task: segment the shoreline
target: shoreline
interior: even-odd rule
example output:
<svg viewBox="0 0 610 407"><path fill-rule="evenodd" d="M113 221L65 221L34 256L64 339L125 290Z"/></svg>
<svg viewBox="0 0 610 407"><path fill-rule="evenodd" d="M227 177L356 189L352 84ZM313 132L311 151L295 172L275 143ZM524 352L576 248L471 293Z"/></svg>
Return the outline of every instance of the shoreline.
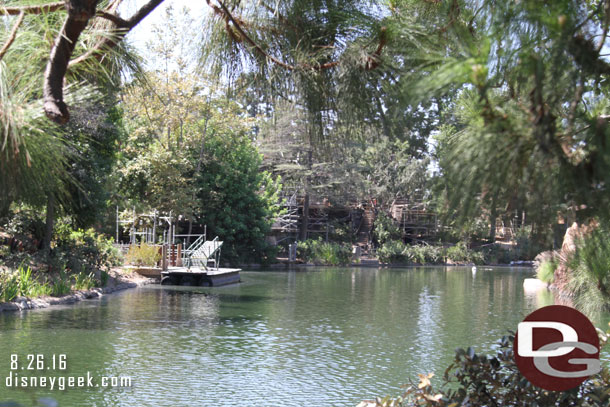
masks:
<svg viewBox="0 0 610 407"><path fill-rule="evenodd" d="M155 283L156 279L140 278L135 279L122 276L112 280L114 284L103 287L96 287L89 290L79 290L60 297L47 296L34 298L24 297L16 297L13 301L0 303L0 313L5 312L27 311L47 308L60 305L70 305L84 300L91 299L100 298L105 295Z"/></svg>

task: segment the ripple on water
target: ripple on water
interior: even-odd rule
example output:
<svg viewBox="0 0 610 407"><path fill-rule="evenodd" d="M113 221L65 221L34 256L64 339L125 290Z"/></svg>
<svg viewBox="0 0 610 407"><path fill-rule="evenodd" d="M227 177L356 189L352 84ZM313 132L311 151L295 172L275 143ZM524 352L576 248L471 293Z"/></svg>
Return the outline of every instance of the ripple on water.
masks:
<svg viewBox="0 0 610 407"><path fill-rule="evenodd" d="M90 370L99 375L125 375L133 377L134 385L131 389L53 394L65 405L128 406L191 405L216 406L354 406L361 400L389 394L400 395L400 386L420 373L435 371L438 377L452 360L454 348L474 345L478 352L494 351L497 340L520 321L538 303L524 297L521 288L525 273L486 270L473 276L470 269L425 268L381 270L333 269L294 273L243 273L241 285L214 289L145 287L70 308L0 317L0 341L4 347L20 351L67 352L74 373ZM18 391L3 395L0 387L0 399L25 397ZM0 354L0 366L7 366L6 355Z"/></svg>

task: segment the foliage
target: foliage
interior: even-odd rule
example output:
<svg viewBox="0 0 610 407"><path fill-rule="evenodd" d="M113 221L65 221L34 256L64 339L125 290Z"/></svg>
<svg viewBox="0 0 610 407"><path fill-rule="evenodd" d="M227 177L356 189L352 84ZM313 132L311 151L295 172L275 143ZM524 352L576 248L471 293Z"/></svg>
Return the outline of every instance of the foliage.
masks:
<svg viewBox="0 0 610 407"><path fill-rule="evenodd" d="M51 295L57 297L65 295L70 293L72 289L72 285L69 277L66 273L62 271L58 275L53 282L51 291Z"/></svg>
<svg viewBox="0 0 610 407"><path fill-rule="evenodd" d="M268 172L260 171L261 157L249 138L245 133L234 133L226 131L208 138L206 145L205 163L196 180L198 190L197 197L202 206L198 216L199 222L207 224L209 236L218 236L224 243L222 250L223 256L232 262L255 261L268 258L270 248L265 239L279 210L279 203L280 178L273 178Z"/></svg>
<svg viewBox="0 0 610 407"><path fill-rule="evenodd" d="M376 252L381 263L416 264L420 265L429 264L442 264L444 261L445 252L442 247L430 245L405 245L402 241L394 240L390 240L381 246Z"/></svg>
<svg viewBox="0 0 610 407"><path fill-rule="evenodd" d="M442 247L430 245L408 245L407 248L407 255L412 263L419 264L440 264L444 262L444 251Z"/></svg>
<svg viewBox="0 0 610 407"><path fill-rule="evenodd" d="M466 242L462 241L446 249L446 257L450 260L455 263L468 263L481 264L485 263L485 259L483 253L473 250L469 248Z"/></svg>
<svg viewBox="0 0 610 407"><path fill-rule="evenodd" d="M589 407L606 406L610 403L610 394L607 390L610 385L610 373L605 366L601 372L593 376L574 390L561 392L547 391L534 386L522 376L515 363L513 353L514 335L504 337L500 342L495 355L476 354L473 348L457 349L454 361L447 369L443 377L444 382L439 386L432 385L431 379L435 374L419 375L420 383L408 385L403 395L397 398L387 397L377 399L376 405L380 407L409 407L413 406L450 407L467 405L478 406L585 406ZM608 335L600 333L602 347L606 344Z"/></svg>
<svg viewBox="0 0 610 407"><path fill-rule="evenodd" d="M378 248L376 252L380 262L385 263L407 263L409 260L409 258L406 245L401 241L397 240L391 240L386 242Z"/></svg>
<svg viewBox="0 0 610 407"><path fill-rule="evenodd" d="M15 239L19 240L25 249L30 250L39 248L44 236L45 228L44 219L36 208L24 205L21 205L14 208L7 218L6 224L3 227L4 231Z"/></svg>
<svg viewBox="0 0 610 407"><path fill-rule="evenodd" d="M392 218L384 212L379 212L376 217L374 226L373 235L374 239L378 245L383 246L387 242L392 241L396 241L401 239L402 235L398 227L394 222Z"/></svg>
<svg viewBox="0 0 610 407"><path fill-rule="evenodd" d="M68 271L75 274L82 273L88 274L107 267L116 266L121 265L121 256L119 252L112 244L112 239L110 239L92 229L83 230L81 229L73 229L69 222L65 222L58 225L54 242L54 248L50 256L52 260L61 264L63 262Z"/></svg>
<svg viewBox="0 0 610 407"><path fill-rule="evenodd" d="M109 279L110 276L108 272L104 270L102 270L100 274L100 281L101 287L106 287L108 283Z"/></svg>
<svg viewBox="0 0 610 407"><path fill-rule="evenodd" d="M549 259L540 263L536 269L536 277L543 282L548 284L552 284L554 280L554 273L559 263L554 259Z"/></svg>
<svg viewBox="0 0 610 407"><path fill-rule="evenodd" d="M149 266L153 267L157 265L161 258L161 254L159 252L159 247L157 246L149 245L145 243L141 243L140 245L131 245L128 252L125 257L126 262L133 265L140 266Z"/></svg>
<svg viewBox="0 0 610 407"><path fill-rule="evenodd" d="M352 250L351 245L325 242L320 238L297 242L297 256L306 262L318 265L342 266L349 265L352 259Z"/></svg>
<svg viewBox="0 0 610 407"><path fill-rule="evenodd" d="M568 287L569 291L573 296L574 305L585 313L592 314L605 310L610 310L610 230L605 222L597 226L589 235L584 237L577 242L577 249L568 261L568 267L570 271Z"/></svg>
<svg viewBox="0 0 610 407"><path fill-rule="evenodd" d="M70 293L73 287L77 290L87 290L99 285L94 277L93 273L87 274L81 273L72 276L64 272L60 272L54 277L39 273L33 274L31 267L20 266L16 272L4 272L0 273L0 302L7 302L12 301L19 296L30 298L34 298L42 296L61 296Z"/></svg>
<svg viewBox="0 0 610 407"><path fill-rule="evenodd" d="M12 300L19 295L20 286L19 282L19 278L17 274L13 273L1 272L0 275L0 301L5 302L13 301Z"/></svg>
<svg viewBox="0 0 610 407"><path fill-rule="evenodd" d="M74 284L73 286L75 290L89 290L100 285L100 284L95 278L94 273L84 274L86 273L79 273L74 276Z"/></svg>

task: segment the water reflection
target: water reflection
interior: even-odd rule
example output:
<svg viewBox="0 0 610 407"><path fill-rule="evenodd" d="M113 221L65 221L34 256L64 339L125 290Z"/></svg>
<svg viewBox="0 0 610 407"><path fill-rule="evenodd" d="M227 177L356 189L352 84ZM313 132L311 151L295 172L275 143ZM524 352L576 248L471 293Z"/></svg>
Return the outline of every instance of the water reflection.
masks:
<svg viewBox="0 0 610 407"><path fill-rule="evenodd" d="M4 351L0 355L0 377L5 373L10 353L68 353L70 371L77 375L90 370L93 375L125 375L133 377L135 385L131 389L82 390L59 393L36 391L34 397L53 395L64 405L126 406L141 405L194 405L353 406L363 399L385 394L398 394L402 384L422 373L435 371L438 377L451 362L455 348L473 345L479 351L490 351L496 341L531 311L546 302L549 298L525 297L522 288L523 279L531 275L531 271L504 269L479 269L475 276L470 268L362 269L329 268L295 272L243 273L241 285L216 288L173 288L147 287L84 303L68 308L18 314L0 314L0 338ZM13 399L29 402L30 392L7 390L0 385L0 400Z"/></svg>

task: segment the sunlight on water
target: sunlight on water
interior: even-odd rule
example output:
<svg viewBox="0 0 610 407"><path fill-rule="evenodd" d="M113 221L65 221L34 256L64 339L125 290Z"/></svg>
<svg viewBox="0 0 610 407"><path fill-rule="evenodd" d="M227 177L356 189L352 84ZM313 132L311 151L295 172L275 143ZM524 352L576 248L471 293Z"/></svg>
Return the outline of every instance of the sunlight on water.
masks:
<svg viewBox="0 0 610 407"><path fill-rule="evenodd" d="M485 269L473 275L469 268L430 268L412 269L323 269L295 272L243 272L241 285L217 288L164 288L153 286L133 290L64 308L0 315L0 379L9 373L10 353L67 354L69 374L78 375L88 372L97 376L132 376L133 387L125 389L73 389L62 392L10 390L0 385L0 400L17 400L27 403L34 398L52 396L66 406L200 405L205 406L355 406L359 401L380 395L400 393L400 386L420 373L435 372L440 375L452 360L454 348L474 345L477 351L491 351L495 342L532 310L553 303L552 295L546 292L525 296L522 287L523 279L531 276L531 270Z"/></svg>

